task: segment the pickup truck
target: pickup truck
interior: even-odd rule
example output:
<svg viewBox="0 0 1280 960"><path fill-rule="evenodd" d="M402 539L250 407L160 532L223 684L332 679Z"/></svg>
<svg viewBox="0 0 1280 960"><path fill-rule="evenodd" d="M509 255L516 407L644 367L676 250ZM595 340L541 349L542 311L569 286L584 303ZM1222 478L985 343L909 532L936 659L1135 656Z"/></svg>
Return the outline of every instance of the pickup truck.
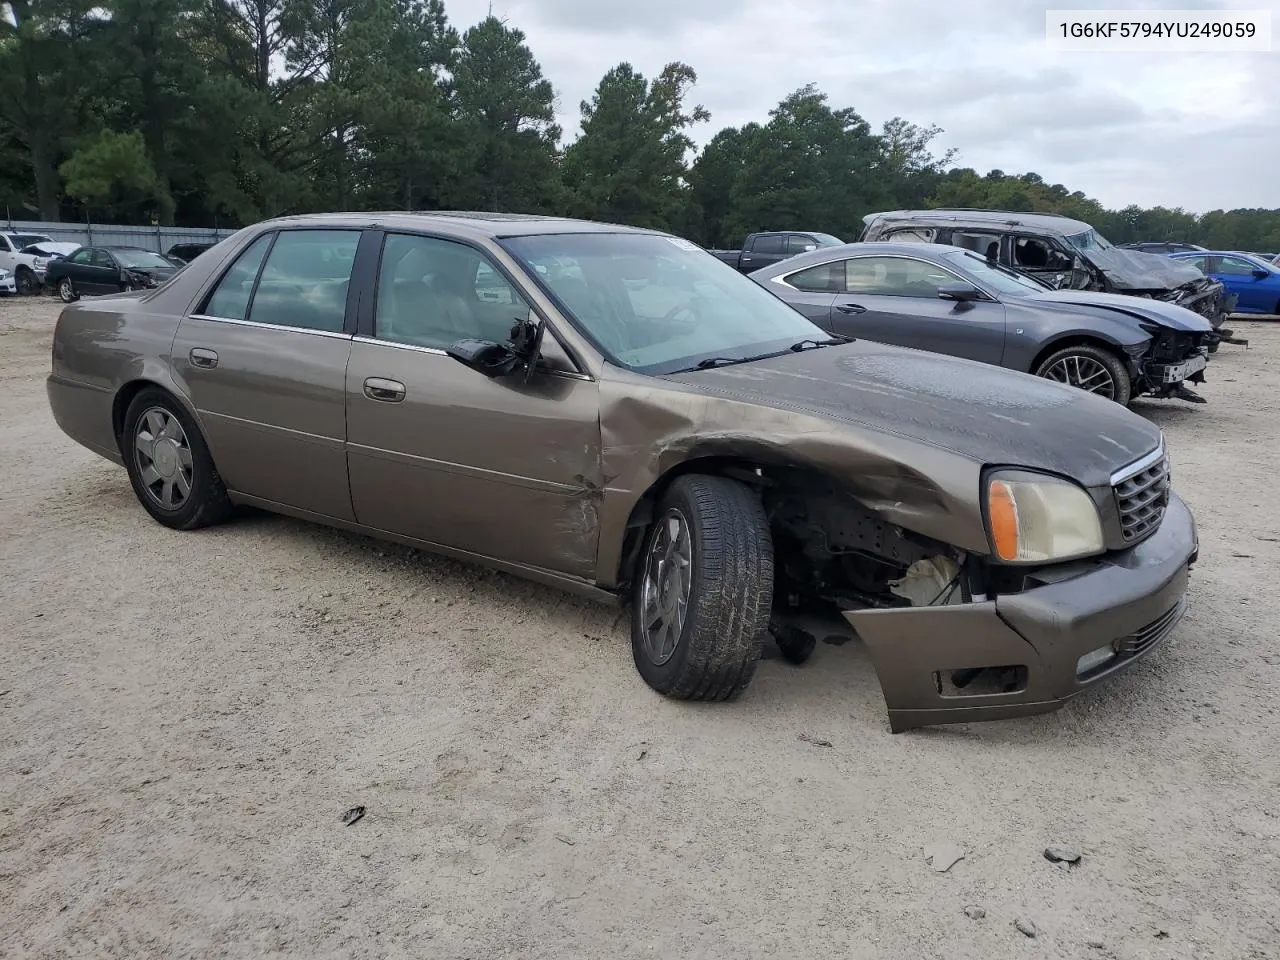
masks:
<svg viewBox="0 0 1280 960"><path fill-rule="evenodd" d="M790 257L822 247L843 245L844 241L826 233L791 231L755 232L748 235L741 250L709 250L712 254L741 272L748 273L774 264Z"/></svg>
<svg viewBox="0 0 1280 960"><path fill-rule="evenodd" d="M15 278L18 292L25 294L37 292L40 288L42 281L41 271L34 270L34 256L21 254L24 248L35 243L48 242L52 239L42 234L27 234L4 231L0 233L0 268L7 269L10 275Z"/></svg>

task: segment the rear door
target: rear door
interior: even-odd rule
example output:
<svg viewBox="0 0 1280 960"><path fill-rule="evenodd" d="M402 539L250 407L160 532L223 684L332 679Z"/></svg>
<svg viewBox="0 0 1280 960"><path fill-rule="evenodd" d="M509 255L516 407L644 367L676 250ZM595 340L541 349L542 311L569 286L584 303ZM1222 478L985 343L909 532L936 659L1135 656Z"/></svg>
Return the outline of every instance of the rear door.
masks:
<svg viewBox="0 0 1280 960"><path fill-rule="evenodd" d="M1003 362L1005 339L1005 308L991 299L961 303L939 298L939 288L948 284L973 284L948 270L929 261L903 256L866 256L843 260L843 292L835 296L830 327L836 333L996 364Z"/></svg>
<svg viewBox="0 0 1280 960"><path fill-rule="evenodd" d="M786 257L786 234L773 234L759 234L748 239L749 247L744 247L740 262L740 270L746 274L767 266L773 265Z"/></svg>
<svg viewBox="0 0 1280 960"><path fill-rule="evenodd" d="M307 229L273 231L256 238L233 262L192 314L181 321L173 346L173 370L195 406L217 467L228 488L241 494L335 519L354 520L347 475L345 377L355 323L355 298L349 282L361 234L360 229Z"/></svg>
<svg viewBox="0 0 1280 960"><path fill-rule="evenodd" d="M815 323L829 331L834 331L833 310L838 294L844 291L844 261L838 261L808 268L767 281L767 288Z"/></svg>
<svg viewBox="0 0 1280 960"><path fill-rule="evenodd" d="M516 320L529 318L531 307L516 282L481 249L452 239L394 232L385 234L377 269L376 296L365 300L346 378L349 472L356 517L362 524L472 554L587 579L594 578L597 545L596 496L601 484L598 384L575 366L548 332L542 353L551 363L526 383L521 377L488 378L446 355L445 348L465 338L505 342Z"/></svg>

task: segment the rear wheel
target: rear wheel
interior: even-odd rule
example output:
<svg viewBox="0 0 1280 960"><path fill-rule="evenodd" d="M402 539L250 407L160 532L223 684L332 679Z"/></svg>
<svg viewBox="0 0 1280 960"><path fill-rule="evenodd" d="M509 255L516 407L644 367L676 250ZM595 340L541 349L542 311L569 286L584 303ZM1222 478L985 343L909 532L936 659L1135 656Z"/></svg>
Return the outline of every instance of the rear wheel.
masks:
<svg viewBox="0 0 1280 960"><path fill-rule="evenodd" d="M173 529L190 530L222 521L232 514L233 508L198 427L186 409L167 392L158 388L144 388L131 402L125 416L121 444L122 452L135 493L144 508L158 522Z"/></svg>
<svg viewBox="0 0 1280 960"><path fill-rule="evenodd" d="M636 571L632 611L632 654L642 678L657 691L675 699L728 700L737 697L751 681L767 635L773 590L773 549L767 518L757 495L743 484L715 476L687 475L673 482L659 505L657 519L648 532Z"/></svg>
<svg viewBox="0 0 1280 960"><path fill-rule="evenodd" d="M1114 354L1103 348L1089 344L1081 344L1062 349L1052 354L1043 361L1034 373L1039 376L1085 390L1126 406L1131 401L1132 385L1131 378L1122 361Z"/></svg>
<svg viewBox="0 0 1280 960"><path fill-rule="evenodd" d="M71 303L76 301L80 297L72 281L69 277L64 277L59 280L57 287L59 297L65 303Z"/></svg>

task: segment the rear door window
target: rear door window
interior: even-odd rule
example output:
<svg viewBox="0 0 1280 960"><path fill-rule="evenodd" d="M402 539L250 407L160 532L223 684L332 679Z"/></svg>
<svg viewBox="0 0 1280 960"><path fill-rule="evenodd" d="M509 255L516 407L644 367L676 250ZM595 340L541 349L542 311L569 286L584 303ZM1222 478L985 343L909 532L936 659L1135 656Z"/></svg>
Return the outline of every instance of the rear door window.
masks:
<svg viewBox="0 0 1280 960"><path fill-rule="evenodd" d="M817 248L817 244L815 240L809 237L800 235L790 235L787 239L787 253L792 254L798 254L810 251Z"/></svg>
<svg viewBox="0 0 1280 960"><path fill-rule="evenodd" d="M963 281L943 268L929 262L901 257L860 257L845 261L845 286L847 293L856 294L937 299L940 286Z"/></svg>
<svg viewBox="0 0 1280 960"><path fill-rule="evenodd" d="M784 236L775 234L755 237L750 252L765 255L785 253Z"/></svg>
<svg viewBox="0 0 1280 960"><path fill-rule="evenodd" d="M199 312L204 315L226 319L242 320L246 319L250 297L262 263L274 234L268 232L255 240L236 260L224 275Z"/></svg>
<svg viewBox="0 0 1280 960"><path fill-rule="evenodd" d="M270 251L250 303L248 320L259 323L336 333L344 330L348 287L357 248L361 234L359 230L322 230L281 230Z"/></svg>
<svg viewBox="0 0 1280 960"><path fill-rule="evenodd" d="M953 231L951 244L972 251L985 258L998 260L1001 235L997 233L962 231Z"/></svg>

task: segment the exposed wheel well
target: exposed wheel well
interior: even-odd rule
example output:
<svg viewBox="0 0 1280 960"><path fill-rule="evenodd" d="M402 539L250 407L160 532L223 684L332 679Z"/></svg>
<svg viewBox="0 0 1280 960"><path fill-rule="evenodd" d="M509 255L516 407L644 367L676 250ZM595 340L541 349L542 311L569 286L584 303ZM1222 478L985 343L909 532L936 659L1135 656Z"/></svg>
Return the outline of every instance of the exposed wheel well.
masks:
<svg viewBox="0 0 1280 960"><path fill-rule="evenodd" d="M748 459L725 456L711 456L691 459L678 464L659 477L640 498L633 507L626 523L623 548L620 555L617 583L624 586L629 584L631 572L646 531L652 520L654 507L662 498L671 483L681 476L694 473L729 477L751 483L751 478L758 477L761 466Z"/></svg>
<svg viewBox="0 0 1280 960"><path fill-rule="evenodd" d="M1092 346L1106 351L1116 357L1129 369L1129 358L1114 344L1104 339L1086 335L1077 335L1063 338L1054 342L1042 349L1032 362L1028 372L1034 374L1048 357L1066 348L1081 346Z"/></svg>
<svg viewBox="0 0 1280 960"><path fill-rule="evenodd" d="M628 585L657 505L672 482L679 477L693 473L720 476L739 481L758 490L775 527L775 535L784 535L787 524L787 504L804 503L831 528L819 535L819 539L838 538L840 526L846 533L856 528L849 543L895 562L946 551L952 548L908 532L880 519L847 492L847 483L817 468L799 464L746 457L722 456L703 456L680 463L661 476L636 503L628 518L616 581L624 591ZM780 571L785 565L785 554L777 556Z"/></svg>
<svg viewBox="0 0 1280 960"><path fill-rule="evenodd" d="M158 383L147 380L134 380L123 385L116 394L112 408L112 421L113 431L118 447L122 442L125 416L132 401L142 390L152 387L171 393Z"/></svg>

